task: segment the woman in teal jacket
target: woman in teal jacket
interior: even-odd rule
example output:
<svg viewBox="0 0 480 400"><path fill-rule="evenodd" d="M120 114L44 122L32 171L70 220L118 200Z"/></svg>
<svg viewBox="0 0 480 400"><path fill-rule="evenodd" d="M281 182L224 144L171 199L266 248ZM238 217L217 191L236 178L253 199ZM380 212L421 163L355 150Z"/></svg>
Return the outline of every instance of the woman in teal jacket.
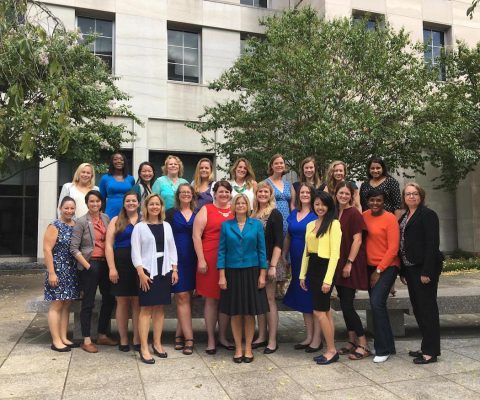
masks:
<svg viewBox="0 0 480 400"><path fill-rule="evenodd" d="M248 197L244 194L238 194L233 198L231 208L235 219L226 221L222 224L218 254L217 267L220 273L219 284L221 291L219 308L221 312L231 316L231 325L235 343L235 353L232 360L236 363L249 363L253 361L252 344L255 326L254 316L264 314L269 311L265 288L265 281L267 265L265 240L263 226L259 220L248 218L250 207ZM245 327L245 351L243 354L242 343L242 333Z"/></svg>

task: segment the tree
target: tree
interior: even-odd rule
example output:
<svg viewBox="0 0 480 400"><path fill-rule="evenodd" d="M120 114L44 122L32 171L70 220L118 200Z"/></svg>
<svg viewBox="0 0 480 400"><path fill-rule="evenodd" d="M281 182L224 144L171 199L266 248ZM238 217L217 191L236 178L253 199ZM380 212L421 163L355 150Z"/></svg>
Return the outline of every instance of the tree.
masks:
<svg viewBox="0 0 480 400"><path fill-rule="evenodd" d="M480 0L472 0L472 3L467 10L466 14L472 19L473 17L474 12L476 8L479 3Z"/></svg>
<svg viewBox="0 0 480 400"><path fill-rule="evenodd" d="M264 171L268 157L277 152L284 154L288 164L295 169L301 159L313 154L322 166L335 159L341 159L347 162L354 177L365 178L365 162L372 154L383 157L391 169L408 168L423 173L426 161L432 161L433 154L423 151L434 143L436 150L434 161L442 170L450 173L449 179L441 179L441 185L450 187L462 177L456 164L446 163L448 157L438 157L439 152L452 157L463 146L460 142L454 145L446 141L436 142L428 106L433 91L437 90L438 71L425 64L423 60L424 45L412 43L408 33L403 30L395 32L386 21L380 21L375 30L367 30L366 22L355 24L347 18L328 21L321 19L313 9L306 8L299 10L292 10L264 19L265 34L263 39L252 38L248 43L247 51L238 58L234 65L209 85L212 90L231 92L230 100L207 108L197 121L186 125L202 133L211 131L223 133L223 140L218 142L204 135L202 139L209 149L230 160L241 154L251 159L257 171Z"/></svg>
<svg viewBox="0 0 480 400"><path fill-rule="evenodd" d="M61 23L41 2L22 0L5 0L0 3L0 171L6 172L12 161L22 161L31 166L46 158L65 158L77 161L95 161L102 149L118 149L125 140L133 137L133 133L124 124L109 122L110 117L128 118L131 126L131 121L140 122L125 103L129 97L115 86L116 78L111 75L101 60L90 52L88 47L89 41L83 42L79 32L67 32Z"/></svg>

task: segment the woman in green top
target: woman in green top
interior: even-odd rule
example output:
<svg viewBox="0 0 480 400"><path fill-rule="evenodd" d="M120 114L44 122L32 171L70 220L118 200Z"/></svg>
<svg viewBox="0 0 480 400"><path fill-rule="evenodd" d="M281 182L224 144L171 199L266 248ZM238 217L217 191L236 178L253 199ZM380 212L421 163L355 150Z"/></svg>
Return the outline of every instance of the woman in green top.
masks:
<svg viewBox="0 0 480 400"><path fill-rule="evenodd" d="M162 171L165 175L158 178L155 182L152 188L152 192L160 195L165 203L165 209L169 209L174 207L174 197L179 185L183 183L188 183L182 176L184 171L184 167L182 162L178 156L169 155L166 159Z"/></svg>

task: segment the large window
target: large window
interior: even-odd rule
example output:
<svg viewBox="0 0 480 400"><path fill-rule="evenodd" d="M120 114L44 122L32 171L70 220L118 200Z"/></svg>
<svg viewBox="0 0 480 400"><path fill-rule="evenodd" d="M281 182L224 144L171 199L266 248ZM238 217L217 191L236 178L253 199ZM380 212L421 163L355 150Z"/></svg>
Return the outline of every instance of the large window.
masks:
<svg viewBox="0 0 480 400"><path fill-rule="evenodd" d="M240 3L241 4L246 5L263 8L267 8L268 4L268 0L241 0Z"/></svg>
<svg viewBox="0 0 480 400"><path fill-rule="evenodd" d="M26 167L19 163L11 163L11 171L19 171L19 173L12 175L0 176L0 256L35 256L37 251L38 206L38 190L39 180L38 168L22 169ZM4 181L1 180L10 177Z"/></svg>
<svg viewBox="0 0 480 400"><path fill-rule="evenodd" d="M429 65L433 68L438 70L438 80L445 80L445 68L440 64L439 60L442 51L445 47L445 33L446 32L427 28L424 28L423 33L425 49L424 56L425 63Z"/></svg>
<svg viewBox="0 0 480 400"><path fill-rule="evenodd" d="M113 22L114 21L87 17L79 16L77 18L77 25L83 37L88 37L92 35L96 35L95 40L90 44L90 48L93 54L97 55L99 57L106 63L110 71L113 72Z"/></svg>
<svg viewBox="0 0 480 400"><path fill-rule="evenodd" d="M170 80L186 82L199 83L200 81L200 34L197 32L191 32L172 29L168 29L168 79Z"/></svg>

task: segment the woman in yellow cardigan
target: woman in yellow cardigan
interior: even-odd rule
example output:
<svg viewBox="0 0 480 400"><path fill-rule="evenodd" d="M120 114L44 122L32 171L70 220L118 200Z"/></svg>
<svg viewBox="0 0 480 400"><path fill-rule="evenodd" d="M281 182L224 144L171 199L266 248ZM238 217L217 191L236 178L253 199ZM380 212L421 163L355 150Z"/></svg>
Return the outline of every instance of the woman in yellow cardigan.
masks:
<svg viewBox="0 0 480 400"><path fill-rule="evenodd" d="M300 274L300 286L307 291L305 280L308 274L310 288L308 288L312 295L314 316L319 320L327 347L325 353L313 359L320 365L326 365L339 360L339 355L335 347L334 338L334 324L330 309L330 298L333 287L332 282L340 254L340 247L342 234L340 224L336 216L336 210L332 196L326 192L318 192L313 198L313 208L318 217L315 221L308 223L306 228L305 245Z"/></svg>

